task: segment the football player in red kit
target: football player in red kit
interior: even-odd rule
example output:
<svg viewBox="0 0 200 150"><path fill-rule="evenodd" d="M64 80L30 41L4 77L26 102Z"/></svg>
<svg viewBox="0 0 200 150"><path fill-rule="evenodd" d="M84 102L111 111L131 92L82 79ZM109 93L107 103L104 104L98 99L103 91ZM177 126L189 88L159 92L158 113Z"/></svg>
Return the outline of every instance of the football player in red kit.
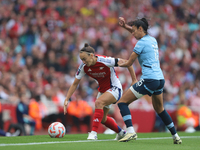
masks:
<svg viewBox="0 0 200 150"><path fill-rule="evenodd" d="M86 43L82 49L80 51L80 59L84 62L80 65L76 75L76 77L73 83L70 87L65 100L64 105L64 114L68 113L67 112L66 109L70 98L76 89L82 77L86 74L89 76L93 78L97 81L99 85L97 98L95 102L95 109L94 116L92 124L92 130L89 134L87 139L90 140L97 140L97 133L100 123L104 124L104 125L117 133L117 135L115 139L118 140L122 138L126 132L118 126L114 119L108 116L107 115L110 109L112 104L117 102L121 97L123 92L122 86L115 72L114 67L118 66L118 58L115 58L103 56L98 56L94 54L94 49ZM131 65L128 69L131 75L132 81L132 85L137 82L134 70L132 66Z"/></svg>

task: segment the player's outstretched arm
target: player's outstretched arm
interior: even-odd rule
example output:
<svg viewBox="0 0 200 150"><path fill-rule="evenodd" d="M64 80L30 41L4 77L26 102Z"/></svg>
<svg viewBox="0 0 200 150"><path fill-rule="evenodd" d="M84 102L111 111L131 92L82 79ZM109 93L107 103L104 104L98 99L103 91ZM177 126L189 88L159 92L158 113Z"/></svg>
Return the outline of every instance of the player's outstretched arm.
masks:
<svg viewBox="0 0 200 150"><path fill-rule="evenodd" d="M132 81L131 85L135 84L137 81L137 80L133 66L132 65L130 66L126 66L128 69L132 79ZM119 64L123 65L121 64L125 64L129 61L128 60L122 59L120 58L118 62L118 65L120 66ZM123 66L121 66L121 67L122 67Z"/></svg>
<svg viewBox="0 0 200 150"><path fill-rule="evenodd" d="M119 17L119 25L131 33L132 33L132 27L127 24L126 23L124 18L123 17Z"/></svg>
<svg viewBox="0 0 200 150"><path fill-rule="evenodd" d="M132 65L129 67L128 68L128 69L132 79L132 81L131 85L135 84L137 81L136 75L134 69Z"/></svg>
<svg viewBox="0 0 200 150"><path fill-rule="evenodd" d="M80 81L80 79L75 78L75 79L73 83L70 87L64 102L64 107L63 105L64 111L64 116L67 112L67 106L69 102L69 100L72 95L76 89Z"/></svg>
<svg viewBox="0 0 200 150"><path fill-rule="evenodd" d="M134 52L132 52L132 53L128 60L120 59L119 58L118 65L118 66L123 67L130 67L138 56L139 55Z"/></svg>

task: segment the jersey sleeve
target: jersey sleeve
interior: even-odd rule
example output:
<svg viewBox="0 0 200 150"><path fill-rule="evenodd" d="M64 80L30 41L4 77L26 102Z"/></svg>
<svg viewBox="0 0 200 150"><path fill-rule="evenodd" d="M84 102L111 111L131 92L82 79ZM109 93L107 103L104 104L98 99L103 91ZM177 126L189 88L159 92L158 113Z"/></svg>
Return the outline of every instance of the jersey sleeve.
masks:
<svg viewBox="0 0 200 150"><path fill-rule="evenodd" d="M112 57L99 57L99 61L105 64L106 66L111 67L115 67L116 65L116 59Z"/></svg>
<svg viewBox="0 0 200 150"><path fill-rule="evenodd" d="M78 79L81 79L86 73L85 74L84 67L85 65L82 63L79 67L76 73L76 76L74 76Z"/></svg>
<svg viewBox="0 0 200 150"><path fill-rule="evenodd" d="M138 41L135 46L133 51L139 55L141 54L144 47L145 47L145 43L142 41Z"/></svg>

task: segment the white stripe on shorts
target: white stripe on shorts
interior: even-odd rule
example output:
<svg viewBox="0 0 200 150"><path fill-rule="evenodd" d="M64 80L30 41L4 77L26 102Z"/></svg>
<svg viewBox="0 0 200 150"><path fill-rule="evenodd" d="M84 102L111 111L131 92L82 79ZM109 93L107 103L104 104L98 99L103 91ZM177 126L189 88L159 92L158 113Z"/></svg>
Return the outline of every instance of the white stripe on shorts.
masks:
<svg viewBox="0 0 200 150"><path fill-rule="evenodd" d="M138 99L142 97L143 96L145 95L139 93L136 91L135 90L131 85L130 89L133 93Z"/></svg>

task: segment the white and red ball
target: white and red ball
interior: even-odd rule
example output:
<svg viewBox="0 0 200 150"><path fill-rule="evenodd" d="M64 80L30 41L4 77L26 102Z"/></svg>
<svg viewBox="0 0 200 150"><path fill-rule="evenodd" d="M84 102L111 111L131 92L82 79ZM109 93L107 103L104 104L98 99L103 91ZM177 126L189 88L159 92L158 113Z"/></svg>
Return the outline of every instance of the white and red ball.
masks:
<svg viewBox="0 0 200 150"><path fill-rule="evenodd" d="M62 123L58 122L55 122L51 124L48 128L48 133L51 138L62 138L65 134L65 130L66 132L64 125Z"/></svg>

